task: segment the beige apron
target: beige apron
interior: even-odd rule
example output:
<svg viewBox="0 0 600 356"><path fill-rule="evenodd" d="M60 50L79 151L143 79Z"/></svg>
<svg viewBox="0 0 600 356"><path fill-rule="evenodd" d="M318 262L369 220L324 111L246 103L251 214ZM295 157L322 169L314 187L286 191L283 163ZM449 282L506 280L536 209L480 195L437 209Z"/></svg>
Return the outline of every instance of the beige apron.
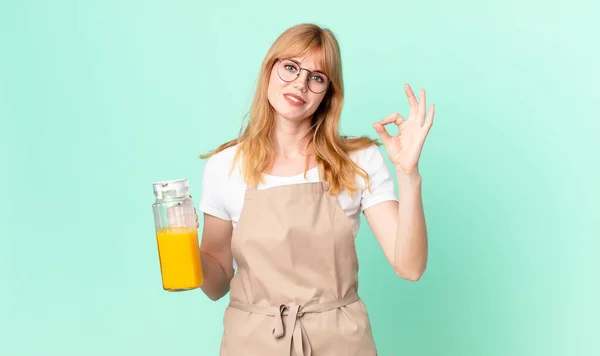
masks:
<svg viewBox="0 0 600 356"><path fill-rule="evenodd" d="M230 303L225 311L223 336L220 351L220 356L354 356L372 356L377 354L367 310L357 294L357 281L358 265L351 223L339 204L337 197L329 194L328 185L320 173L320 182L280 186L262 190L247 188L242 211L232 237L232 252L237 264L237 271L231 282Z"/></svg>

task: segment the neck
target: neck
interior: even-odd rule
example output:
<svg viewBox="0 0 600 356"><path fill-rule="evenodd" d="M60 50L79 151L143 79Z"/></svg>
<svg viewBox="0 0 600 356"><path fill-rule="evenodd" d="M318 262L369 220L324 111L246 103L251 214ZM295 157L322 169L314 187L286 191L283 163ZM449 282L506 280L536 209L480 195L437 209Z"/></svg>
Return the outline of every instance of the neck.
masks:
<svg viewBox="0 0 600 356"><path fill-rule="evenodd" d="M273 138L277 155L287 158L293 158L299 155L306 155L308 150L307 147L310 137L305 137L310 130L311 122L310 118L297 122L293 122L276 116Z"/></svg>

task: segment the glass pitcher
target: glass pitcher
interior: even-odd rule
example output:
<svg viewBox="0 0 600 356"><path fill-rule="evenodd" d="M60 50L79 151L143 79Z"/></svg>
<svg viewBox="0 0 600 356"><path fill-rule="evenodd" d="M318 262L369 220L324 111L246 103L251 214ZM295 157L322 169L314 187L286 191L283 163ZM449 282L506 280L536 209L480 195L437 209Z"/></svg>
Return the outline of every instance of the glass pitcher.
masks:
<svg viewBox="0 0 600 356"><path fill-rule="evenodd" d="M188 193L189 185L187 179L181 179L154 183L155 202L153 208L157 243L163 289L169 291L183 291L197 288L203 284L203 274L199 246L195 212L192 200Z"/></svg>

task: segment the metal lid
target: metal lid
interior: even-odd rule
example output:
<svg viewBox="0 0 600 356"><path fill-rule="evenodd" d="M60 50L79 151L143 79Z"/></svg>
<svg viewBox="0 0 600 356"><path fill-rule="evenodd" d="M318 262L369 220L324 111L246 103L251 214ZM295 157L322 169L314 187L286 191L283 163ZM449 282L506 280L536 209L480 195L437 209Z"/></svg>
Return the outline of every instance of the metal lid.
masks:
<svg viewBox="0 0 600 356"><path fill-rule="evenodd" d="M184 197L188 195L189 184L187 179L179 179L175 180L162 181L153 183L154 192L156 199L163 199L165 195L172 197Z"/></svg>

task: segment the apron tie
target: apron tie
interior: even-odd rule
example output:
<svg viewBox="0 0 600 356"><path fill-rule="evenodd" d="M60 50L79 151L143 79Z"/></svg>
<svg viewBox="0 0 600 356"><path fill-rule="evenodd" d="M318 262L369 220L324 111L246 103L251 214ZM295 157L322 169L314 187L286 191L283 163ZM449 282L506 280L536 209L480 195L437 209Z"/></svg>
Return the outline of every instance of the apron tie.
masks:
<svg viewBox="0 0 600 356"><path fill-rule="evenodd" d="M293 349L298 356L312 356L312 349L305 328L301 321L302 316L307 313L320 313L336 309L350 304L359 301L360 299L357 293L353 293L344 298L318 304L310 304L305 307L293 304L287 305L282 303L277 307L272 307L234 302L229 302L231 307L247 312L260 314L274 317L274 326L272 332L274 338L278 339L284 337L287 351Z"/></svg>
<svg viewBox="0 0 600 356"><path fill-rule="evenodd" d="M273 329L273 334L275 338L286 337L286 344L292 346L298 356L311 356L312 352L311 346L304 327L300 319L305 313L299 310L302 308L298 305L289 305L281 304L279 307L279 312L275 317L275 325ZM286 325L289 328L293 328L291 333L286 331ZM306 352L304 351L304 347L306 347Z"/></svg>

